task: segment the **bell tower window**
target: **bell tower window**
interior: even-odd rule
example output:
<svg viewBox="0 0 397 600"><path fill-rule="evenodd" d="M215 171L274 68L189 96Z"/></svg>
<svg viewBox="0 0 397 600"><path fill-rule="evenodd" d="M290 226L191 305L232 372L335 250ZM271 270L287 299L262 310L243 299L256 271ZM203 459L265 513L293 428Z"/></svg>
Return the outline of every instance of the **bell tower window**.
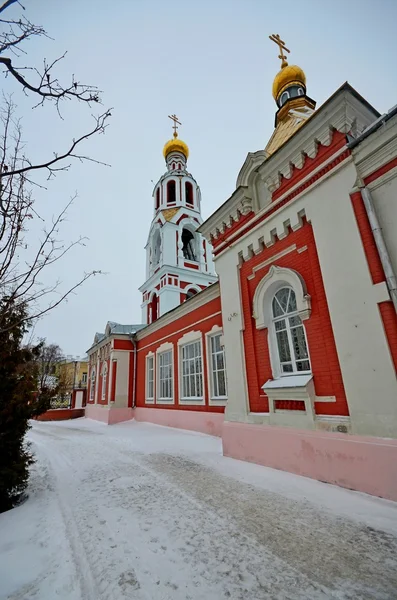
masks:
<svg viewBox="0 0 397 600"><path fill-rule="evenodd" d="M182 234L182 250L184 258L192 261L196 261L195 248L195 241L194 236L191 231L187 229L183 229Z"/></svg>
<svg viewBox="0 0 397 600"><path fill-rule="evenodd" d="M158 210L160 205L160 190L161 189L157 188L156 195L156 201L155 205L157 211Z"/></svg>
<svg viewBox="0 0 397 600"><path fill-rule="evenodd" d="M174 180L170 180L167 184L167 203L168 205L175 204L176 202L176 184Z"/></svg>
<svg viewBox="0 0 397 600"><path fill-rule="evenodd" d="M149 323L152 323L156 321L158 317L158 298L155 292L149 305L149 316L148 314L149 320L148 318Z"/></svg>
<svg viewBox="0 0 397 600"><path fill-rule="evenodd" d="M193 196L193 187L191 183L190 182L186 182L185 185L185 192L186 204L192 206L194 205Z"/></svg>

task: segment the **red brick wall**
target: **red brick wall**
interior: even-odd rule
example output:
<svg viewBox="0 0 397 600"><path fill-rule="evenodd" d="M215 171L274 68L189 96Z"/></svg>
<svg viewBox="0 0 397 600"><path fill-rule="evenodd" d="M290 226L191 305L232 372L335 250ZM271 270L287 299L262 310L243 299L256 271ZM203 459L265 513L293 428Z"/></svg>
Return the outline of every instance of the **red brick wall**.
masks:
<svg viewBox="0 0 397 600"><path fill-rule="evenodd" d="M207 374L207 353L205 333L211 330L214 325L222 326L220 297L219 297L193 310L189 313L157 331L139 340L137 348L137 376L136 405L140 407L148 407L173 410L178 409L200 411L224 412L224 407L214 407L208 405L209 385ZM196 405L188 406L179 404L178 373L178 349L177 342L183 335L192 330L203 332L202 344L203 356L203 382L205 401L205 405ZM173 343L174 350L174 404L170 405L160 404L145 404L146 357L149 352L155 353L158 347L165 342ZM155 371L155 380L157 375Z"/></svg>
<svg viewBox="0 0 397 600"><path fill-rule="evenodd" d="M272 379L272 373L267 338L267 330L257 330L252 316L253 310L253 297L258 284L270 269L271 263L258 271L253 279L247 280L254 267L295 243L298 250L306 245L308 249L299 253L295 250L276 260L277 266L292 269L300 273L304 280L311 298L312 309L310 318L304 321L307 337L316 394L318 396L336 396L336 402L324 403L317 403L315 407L317 414L348 415L348 409L337 352L317 253L311 225L307 223L296 232L292 232L284 239L277 242L243 264L240 271L242 299L245 326L244 335L248 389L251 412L268 412L268 401L261 387L268 379Z"/></svg>
<svg viewBox="0 0 397 600"><path fill-rule="evenodd" d="M368 218L360 191L355 193L351 194L351 200L358 227L371 276L372 280L374 284L385 281L385 277L383 269L376 246L374 238Z"/></svg>
<svg viewBox="0 0 397 600"><path fill-rule="evenodd" d="M55 409L47 411L41 415L40 415L34 419L41 421L52 421L67 420L76 418L83 417L85 413L85 408L81 409Z"/></svg>
<svg viewBox="0 0 397 600"><path fill-rule="evenodd" d="M386 336L388 342L389 348L396 371L397 373L397 316L392 302L391 301L387 302L383 302L379 304L379 309L381 316Z"/></svg>
<svg viewBox="0 0 397 600"><path fill-rule="evenodd" d="M372 281L375 284L386 281L386 279L369 221L362 197L360 192L351 193L351 199L364 251ZM379 309L383 324L386 337L394 365L397 372L397 316L391 301L379 303ZM381 176L391 168L397 165L397 159L395 159L371 175L368 179L372 181Z"/></svg>

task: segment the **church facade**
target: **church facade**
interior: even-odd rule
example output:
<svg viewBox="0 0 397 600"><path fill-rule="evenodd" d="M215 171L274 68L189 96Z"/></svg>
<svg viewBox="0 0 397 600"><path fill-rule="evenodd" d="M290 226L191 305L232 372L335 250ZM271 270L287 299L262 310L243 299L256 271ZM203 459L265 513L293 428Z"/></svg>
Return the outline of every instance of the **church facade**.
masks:
<svg viewBox="0 0 397 600"><path fill-rule="evenodd" d="M187 170L188 146L177 136L177 119L173 114L174 136L164 147L166 170L153 191L153 215L146 248L146 280L142 287L142 323L134 326L108 322L104 332L96 335L89 352L89 382L86 416L113 424L130 418L222 436L223 454L397 500L397 109L381 115L346 82L319 109L307 93L305 73L297 66L288 64L284 51L288 51L278 36L271 36L281 49L282 66L273 83L273 94L277 108L274 132L265 148L249 154L238 175L235 192L204 223L201 217L201 196L198 184Z"/></svg>

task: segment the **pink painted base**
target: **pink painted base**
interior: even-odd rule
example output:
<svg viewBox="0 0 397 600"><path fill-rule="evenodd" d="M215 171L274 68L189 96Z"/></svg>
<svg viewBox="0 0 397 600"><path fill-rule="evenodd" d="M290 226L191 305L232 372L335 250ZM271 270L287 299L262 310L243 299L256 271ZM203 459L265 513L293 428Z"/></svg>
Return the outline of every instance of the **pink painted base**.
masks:
<svg viewBox="0 0 397 600"><path fill-rule="evenodd" d="M219 437L222 437L222 430L224 419L224 414L185 410L177 410L137 407L135 410L134 416L137 421L143 421L165 426L178 428L195 431Z"/></svg>
<svg viewBox="0 0 397 600"><path fill-rule="evenodd" d="M108 424L114 424L132 419L134 415L133 414L133 410L130 408L117 408L105 406L97 405L91 405L87 404L85 411L85 417L88 418L104 422Z"/></svg>
<svg viewBox="0 0 397 600"><path fill-rule="evenodd" d="M392 500L397 501L397 440L291 429L262 425L257 425L229 422L223 424L223 454L227 456L290 472Z"/></svg>

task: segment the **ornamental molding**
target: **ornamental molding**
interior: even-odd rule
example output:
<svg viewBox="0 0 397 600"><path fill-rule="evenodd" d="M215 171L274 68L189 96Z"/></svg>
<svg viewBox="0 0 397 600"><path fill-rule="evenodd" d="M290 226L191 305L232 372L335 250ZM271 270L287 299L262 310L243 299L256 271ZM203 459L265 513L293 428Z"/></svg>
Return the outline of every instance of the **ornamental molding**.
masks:
<svg viewBox="0 0 397 600"><path fill-rule="evenodd" d="M307 291L307 287L303 278L297 271L275 265L272 265L267 273L259 283L255 291L253 302L253 318L256 320L256 329L263 329L268 327L272 319L271 304L270 297L274 295L279 289L285 286L291 287L294 291L296 296L297 308L298 313L302 321L308 319L311 313L311 298Z"/></svg>
<svg viewBox="0 0 397 600"><path fill-rule="evenodd" d="M239 222L241 218L246 216L253 212L253 201L251 192L247 186L240 186L224 204L206 221L199 226L198 231L202 234L211 242L211 238L215 239L224 234L226 230L231 228L235 223Z"/></svg>
<svg viewBox="0 0 397 600"><path fill-rule="evenodd" d="M360 176L364 179L392 160L397 157L397 116L391 119L352 150L353 158Z"/></svg>
<svg viewBox="0 0 397 600"><path fill-rule="evenodd" d="M279 187L281 182L291 178L296 171L302 169L307 157L316 158L320 146L330 146L335 131L355 137L361 134L363 130L376 120L378 113L348 84L344 84L338 91L315 112L306 121L274 154L267 158L264 151L249 153L237 179L237 189L227 201L200 226L200 230L206 238L215 240L245 214L249 214L249 208L256 213L259 209L252 201L255 180L260 177L271 195ZM242 212L242 196L251 199L251 204L247 203Z"/></svg>

